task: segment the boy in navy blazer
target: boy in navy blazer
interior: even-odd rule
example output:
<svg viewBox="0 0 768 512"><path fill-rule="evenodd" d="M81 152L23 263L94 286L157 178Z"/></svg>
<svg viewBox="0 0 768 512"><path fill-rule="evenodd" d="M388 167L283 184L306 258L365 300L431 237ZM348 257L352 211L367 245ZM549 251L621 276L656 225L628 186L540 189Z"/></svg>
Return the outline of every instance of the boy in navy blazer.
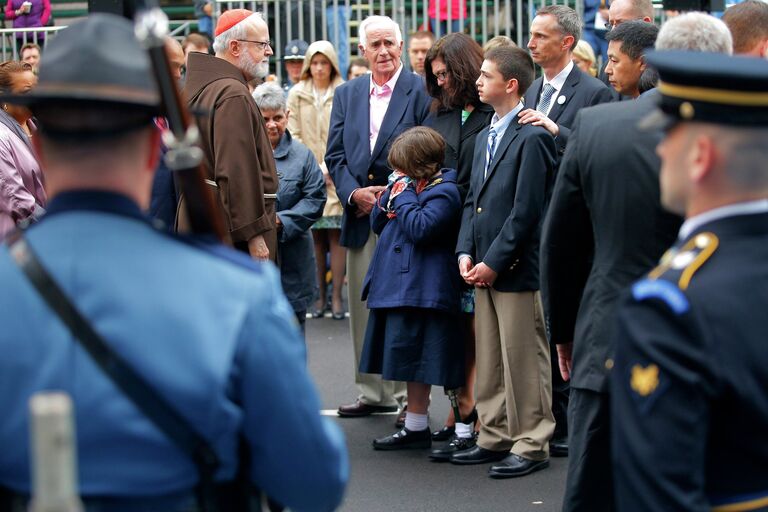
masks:
<svg viewBox="0 0 768 512"><path fill-rule="evenodd" d="M548 443L555 425L551 410L550 352L546 338L539 289L538 249L542 222L553 182L557 151L553 136L543 127L519 123L518 114L523 108L521 97L534 79L532 58L523 49L506 47L493 49L486 54L477 83L480 99L495 109L490 127L478 133L468 196L464 206L457 248L460 271L466 282L475 286L477 374L476 395L481 427L476 447L453 453L450 460L454 464L474 464L502 461L490 468L490 476L499 478L521 476L548 466Z"/></svg>

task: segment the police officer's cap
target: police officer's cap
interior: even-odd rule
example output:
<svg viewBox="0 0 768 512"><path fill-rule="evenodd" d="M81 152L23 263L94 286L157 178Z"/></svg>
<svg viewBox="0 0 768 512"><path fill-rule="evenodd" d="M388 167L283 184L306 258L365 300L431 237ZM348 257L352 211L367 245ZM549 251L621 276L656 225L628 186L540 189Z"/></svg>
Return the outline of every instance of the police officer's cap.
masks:
<svg viewBox="0 0 768 512"><path fill-rule="evenodd" d="M660 94L659 109L642 120L640 126L646 129L669 129L678 122L691 121L748 127L753 126L768 126L768 62L758 58L733 56L717 53L675 51L648 52L645 56L647 63L658 70L660 78L658 88Z"/></svg>
<svg viewBox="0 0 768 512"><path fill-rule="evenodd" d="M302 40L296 39L288 42L285 48L283 60L303 60L306 52L308 48L308 44Z"/></svg>
<svg viewBox="0 0 768 512"><path fill-rule="evenodd" d="M26 95L3 95L0 100L12 103L27 105L38 118L44 132L49 133L120 131L145 124L160 112L160 97L147 52L142 49L134 34L133 24L124 18L112 14L94 13L84 20L74 23L60 32L47 45L41 59L38 85ZM86 113L94 111L115 113L97 120L92 116L71 114Z"/></svg>

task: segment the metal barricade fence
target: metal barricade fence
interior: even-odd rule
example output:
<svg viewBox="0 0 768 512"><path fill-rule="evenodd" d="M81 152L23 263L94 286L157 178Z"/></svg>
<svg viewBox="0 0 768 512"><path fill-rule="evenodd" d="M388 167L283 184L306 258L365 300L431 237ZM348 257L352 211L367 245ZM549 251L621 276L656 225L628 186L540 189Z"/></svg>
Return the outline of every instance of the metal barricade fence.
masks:
<svg viewBox="0 0 768 512"><path fill-rule="evenodd" d="M20 60L19 51L24 44L33 43L43 47L45 42L55 37L56 33L64 28L63 26L51 26L53 27L18 28L0 29L0 36L2 40L0 48L2 61L13 60Z"/></svg>
<svg viewBox="0 0 768 512"><path fill-rule="evenodd" d="M357 44L358 38L357 30L362 20L371 15L387 15L400 25L406 44L410 33L423 29L430 29L438 37L458 30L465 32L481 44L498 35L506 35L523 47L527 40L529 23L538 8L545 5L556 4L568 5L583 14L584 0L214 0L214 27L219 16L228 9L243 8L261 12L268 23L271 37L275 44L274 48L275 70L278 78L282 78L282 58L286 43L294 39L302 39L309 43L318 40L328 40L332 42L342 61L358 56ZM430 19L430 13L436 14L439 18L444 6L447 18L440 20ZM465 8L460 8L459 2L463 3Z"/></svg>

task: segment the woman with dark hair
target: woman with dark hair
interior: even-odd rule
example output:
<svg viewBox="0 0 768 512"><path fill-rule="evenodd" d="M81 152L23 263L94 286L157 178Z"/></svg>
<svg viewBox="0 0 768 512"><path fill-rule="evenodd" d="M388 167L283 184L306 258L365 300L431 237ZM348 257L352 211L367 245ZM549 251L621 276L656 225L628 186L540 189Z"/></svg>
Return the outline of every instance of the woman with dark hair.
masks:
<svg viewBox="0 0 768 512"><path fill-rule="evenodd" d="M31 120L32 114L26 107L18 105L3 104L0 113L0 240L15 229L16 224L27 219L35 220L45 212L46 194L43 185L43 176L30 142L36 128ZM16 61L9 61L0 64L0 92L7 94L23 94L29 92L38 82L30 64Z"/></svg>
<svg viewBox="0 0 768 512"><path fill-rule="evenodd" d="M454 33L439 39L428 52L425 61L426 86L429 93L434 99L431 113L425 123L442 135L445 141L445 167L457 169L457 186L463 203L468 192L476 135L489 124L494 110L480 101L475 83L480 74L483 57L482 47L470 37L462 33ZM458 395L461 418L457 421L452 412L446 420L444 428L432 434L434 440L447 440L453 438L447 447L433 451L431 457L436 460L448 460L452 452L472 447L474 443L474 436L470 424L477 421L474 406L475 354L474 337L474 289L465 289L462 294L462 307L465 330L465 383Z"/></svg>

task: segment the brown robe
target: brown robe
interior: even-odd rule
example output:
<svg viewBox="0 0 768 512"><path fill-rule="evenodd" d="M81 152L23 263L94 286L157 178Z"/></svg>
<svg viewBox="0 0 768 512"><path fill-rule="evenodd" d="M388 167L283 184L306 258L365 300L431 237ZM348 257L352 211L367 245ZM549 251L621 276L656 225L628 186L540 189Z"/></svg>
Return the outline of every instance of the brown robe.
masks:
<svg viewBox="0 0 768 512"><path fill-rule="evenodd" d="M204 153L204 171L206 179L216 183L216 194L230 238L229 242L239 249L247 251L247 241L259 235L263 235L269 249L271 259L275 262L277 254L277 240L275 226L275 198L279 186L272 150L261 113L251 95L242 72L229 62L213 56L193 52L189 55L185 86L182 92L190 109L197 117L197 123L200 130L200 145ZM177 231L187 231L189 226L183 196L179 202L177 218Z"/></svg>

